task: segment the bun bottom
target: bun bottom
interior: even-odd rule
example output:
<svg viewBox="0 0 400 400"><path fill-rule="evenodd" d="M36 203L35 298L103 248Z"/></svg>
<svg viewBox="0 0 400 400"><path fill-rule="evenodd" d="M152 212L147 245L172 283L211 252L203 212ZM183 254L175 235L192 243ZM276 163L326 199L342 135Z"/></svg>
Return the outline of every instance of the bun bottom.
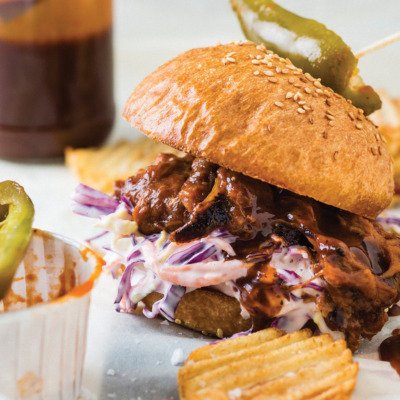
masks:
<svg viewBox="0 0 400 400"><path fill-rule="evenodd" d="M230 337L236 333L246 331L251 328L251 319L245 319L240 315L241 311L239 302L234 298L210 289L202 288L185 294L179 304L175 313L175 323L200 332L204 334L219 337ZM154 303L162 298L162 294L152 293L142 300L146 307L150 309Z"/></svg>

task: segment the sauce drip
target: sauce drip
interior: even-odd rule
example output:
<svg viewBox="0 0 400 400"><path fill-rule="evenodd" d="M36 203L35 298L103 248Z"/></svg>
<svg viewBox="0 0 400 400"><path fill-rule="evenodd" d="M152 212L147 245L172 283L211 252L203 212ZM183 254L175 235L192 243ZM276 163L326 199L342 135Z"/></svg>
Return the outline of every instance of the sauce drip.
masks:
<svg viewBox="0 0 400 400"><path fill-rule="evenodd" d="M391 307L388 313L389 316L399 316L400 314L400 307L396 304L394 305L392 306L394 307Z"/></svg>
<svg viewBox="0 0 400 400"><path fill-rule="evenodd" d="M379 349L379 355L381 360L390 362L391 366L392 366L400 376L400 335L397 334L386 339L380 344Z"/></svg>

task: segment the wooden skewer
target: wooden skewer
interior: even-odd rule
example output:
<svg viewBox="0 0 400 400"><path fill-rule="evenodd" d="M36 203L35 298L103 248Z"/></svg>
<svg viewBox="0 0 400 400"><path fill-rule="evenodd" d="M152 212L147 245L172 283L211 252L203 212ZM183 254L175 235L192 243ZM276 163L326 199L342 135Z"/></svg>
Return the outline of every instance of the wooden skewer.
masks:
<svg viewBox="0 0 400 400"><path fill-rule="evenodd" d="M358 59L366 55L376 51L393 43L400 40L400 32L398 32L393 34L366 47L355 54L355 57Z"/></svg>

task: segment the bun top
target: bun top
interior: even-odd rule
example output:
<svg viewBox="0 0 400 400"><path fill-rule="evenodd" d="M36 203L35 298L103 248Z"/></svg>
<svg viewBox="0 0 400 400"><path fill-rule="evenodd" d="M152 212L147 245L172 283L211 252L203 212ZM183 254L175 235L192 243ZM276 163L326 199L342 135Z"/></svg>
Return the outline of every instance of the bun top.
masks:
<svg viewBox="0 0 400 400"><path fill-rule="evenodd" d="M236 42L230 44L190 50L167 62L146 78L136 87L126 104L123 115L129 122L153 139L195 156L204 158L214 163L330 205L370 218L375 218L390 202L393 192L392 163L384 140L372 122L363 113L331 89L321 85L319 80L293 66L289 60L281 58L259 45L249 42Z"/></svg>

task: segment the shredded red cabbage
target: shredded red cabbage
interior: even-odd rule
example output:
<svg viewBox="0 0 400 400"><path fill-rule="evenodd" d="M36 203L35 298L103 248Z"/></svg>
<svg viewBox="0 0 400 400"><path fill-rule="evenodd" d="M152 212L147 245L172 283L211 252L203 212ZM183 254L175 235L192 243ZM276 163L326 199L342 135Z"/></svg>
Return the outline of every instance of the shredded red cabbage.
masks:
<svg viewBox="0 0 400 400"><path fill-rule="evenodd" d="M143 314L148 318L155 318L159 314L163 315L168 321L175 322L175 312L177 308L179 303L186 292L186 288L176 285L171 285L167 291L164 295L163 298L153 304L151 311L144 307Z"/></svg>
<svg viewBox="0 0 400 400"><path fill-rule="evenodd" d="M115 212L115 211L120 203L115 199L110 196L83 184L79 184L76 188L72 196L73 203L72 206L72 211L77 214L93 218L95 218Z"/></svg>
<svg viewBox="0 0 400 400"><path fill-rule="evenodd" d="M390 216L388 217L379 217L375 220L379 223L382 224L395 225L400 226L400 218L398 217Z"/></svg>
<svg viewBox="0 0 400 400"><path fill-rule="evenodd" d="M291 284L296 284L301 282L301 277L295 271L284 269L280 269L277 274L281 279Z"/></svg>

